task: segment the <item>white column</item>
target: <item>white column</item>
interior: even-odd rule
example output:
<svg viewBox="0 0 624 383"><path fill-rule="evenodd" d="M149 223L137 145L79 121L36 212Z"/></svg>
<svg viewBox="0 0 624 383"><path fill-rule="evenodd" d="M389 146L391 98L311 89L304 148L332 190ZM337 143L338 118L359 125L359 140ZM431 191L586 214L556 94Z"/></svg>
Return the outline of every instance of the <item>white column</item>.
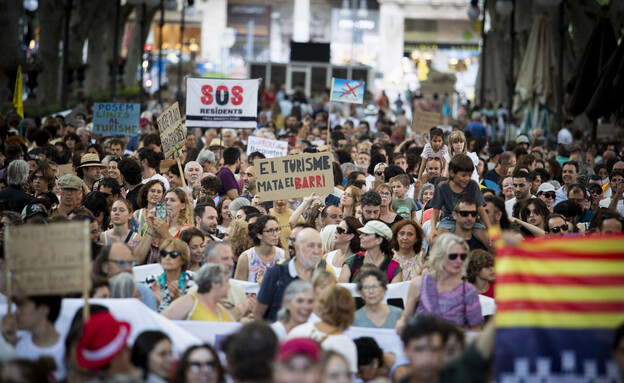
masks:
<svg viewBox="0 0 624 383"><path fill-rule="evenodd" d="M293 41L298 42L308 42L310 39L310 0L294 0L293 37Z"/></svg>
<svg viewBox="0 0 624 383"><path fill-rule="evenodd" d="M279 12L272 12L271 17L270 40L270 62L280 62L282 58L281 56L282 48L282 31L280 17L281 16Z"/></svg>
<svg viewBox="0 0 624 383"><path fill-rule="evenodd" d="M222 47L220 43L227 26L227 0L209 0L205 2L196 0L195 5L201 13L202 17L201 28L201 56L202 60L207 61L218 66L221 64L221 59Z"/></svg>
<svg viewBox="0 0 624 383"><path fill-rule="evenodd" d="M380 37L378 66L377 70L383 74L384 82L401 80L401 60L403 56L404 48L404 16L400 6L393 0L380 0L380 6L379 25Z"/></svg>

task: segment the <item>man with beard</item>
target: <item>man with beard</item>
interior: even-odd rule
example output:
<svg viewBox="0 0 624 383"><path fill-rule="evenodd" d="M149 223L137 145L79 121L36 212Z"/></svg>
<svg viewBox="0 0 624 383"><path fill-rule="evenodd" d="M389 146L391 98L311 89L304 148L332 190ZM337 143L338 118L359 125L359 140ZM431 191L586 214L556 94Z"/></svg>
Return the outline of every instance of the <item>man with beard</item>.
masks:
<svg viewBox="0 0 624 383"><path fill-rule="evenodd" d="M505 202L505 207L508 217L512 217L513 215L514 206L518 203L521 205L523 202L532 197L530 187L530 177L528 172L522 171L516 171L512 177L514 186L514 193L515 197Z"/></svg>
<svg viewBox="0 0 624 383"><path fill-rule="evenodd" d="M232 200L233 200L239 197L241 192L237 181L234 175L239 171L240 161L240 152L238 148L234 147L226 148L223 154L224 166L218 171L217 176L221 180L222 186L221 190L219 192L219 196L227 195Z"/></svg>
<svg viewBox="0 0 624 383"><path fill-rule="evenodd" d="M144 147L137 152L138 156L138 161L141 168L142 183L144 184L154 179L162 181L165 186L165 190L168 190L170 187L169 180L165 177L159 174L156 170L160 168L160 163L162 159L161 154L154 151L154 150Z"/></svg>
<svg viewBox="0 0 624 383"><path fill-rule="evenodd" d="M253 198L257 195L256 183L255 174L255 168L253 165L249 165L242 173L243 182L244 188L242 190L246 192L241 196L252 202ZM265 210L267 211L273 207L273 201L267 201L261 203Z"/></svg>
<svg viewBox="0 0 624 383"><path fill-rule="evenodd" d="M185 174L185 178L188 186L191 191L193 186L200 183L202 178L203 172L202 166L198 162L194 161L189 161L185 166L184 170Z"/></svg>
<svg viewBox="0 0 624 383"><path fill-rule="evenodd" d="M578 172L579 170L579 165L574 161L568 161L563 164L561 174L562 172L562 178L564 185L555 191L556 199L552 206L553 208L559 203L568 199L567 195L568 193L569 187L573 184L577 183Z"/></svg>
<svg viewBox="0 0 624 383"><path fill-rule="evenodd" d="M380 208L382 202L380 194L375 190L370 190L362 194L360 203L362 210L362 215L360 219L361 223L364 225L369 221L375 220L379 220L380 215L381 211L381 206Z"/></svg>
<svg viewBox="0 0 624 383"><path fill-rule="evenodd" d="M221 241L217 236L218 216L216 208L210 204L203 203L196 206L194 210L194 221L195 225L206 237L212 241Z"/></svg>

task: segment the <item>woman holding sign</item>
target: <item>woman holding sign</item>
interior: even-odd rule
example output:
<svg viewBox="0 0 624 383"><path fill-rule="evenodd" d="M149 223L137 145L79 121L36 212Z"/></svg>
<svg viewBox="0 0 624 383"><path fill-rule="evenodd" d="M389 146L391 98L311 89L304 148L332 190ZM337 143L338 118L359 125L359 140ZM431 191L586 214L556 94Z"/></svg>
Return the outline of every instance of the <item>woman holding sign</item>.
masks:
<svg viewBox="0 0 624 383"><path fill-rule="evenodd" d="M251 282L261 283L266 270L285 258L285 252L279 245L281 230L275 217L266 215L258 218L255 223L249 226L249 235L251 236L254 246L241 254L238 261L234 278L240 280Z"/></svg>

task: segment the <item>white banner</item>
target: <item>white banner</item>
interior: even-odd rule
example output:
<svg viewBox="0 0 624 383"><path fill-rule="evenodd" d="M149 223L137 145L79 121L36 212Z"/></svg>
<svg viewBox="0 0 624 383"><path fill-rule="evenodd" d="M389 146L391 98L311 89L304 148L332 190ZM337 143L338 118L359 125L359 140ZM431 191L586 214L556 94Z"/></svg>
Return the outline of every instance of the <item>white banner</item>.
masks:
<svg viewBox="0 0 624 383"><path fill-rule="evenodd" d="M254 136L249 136L247 146L247 155L248 155L254 152L259 152L263 154L268 158L270 158L286 156L288 151L288 141L272 140Z"/></svg>
<svg viewBox="0 0 624 383"><path fill-rule="evenodd" d="M186 100L186 127L226 128L257 128L257 111L258 91L260 79L220 79L198 78L186 78L187 89Z"/></svg>

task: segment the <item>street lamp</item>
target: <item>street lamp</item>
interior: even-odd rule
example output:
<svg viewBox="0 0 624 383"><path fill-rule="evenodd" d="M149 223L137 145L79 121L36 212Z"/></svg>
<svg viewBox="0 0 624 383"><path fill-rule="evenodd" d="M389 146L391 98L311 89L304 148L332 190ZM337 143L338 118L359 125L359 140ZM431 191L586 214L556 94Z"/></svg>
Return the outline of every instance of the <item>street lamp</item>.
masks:
<svg viewBox="0 0 624 383"><path fill-rule="evenodd" d="M471 4L469 9L468 10L468 16L471 21L477 21L480 15L480 10L478 6L478 0L471 0Z"/></svg>

